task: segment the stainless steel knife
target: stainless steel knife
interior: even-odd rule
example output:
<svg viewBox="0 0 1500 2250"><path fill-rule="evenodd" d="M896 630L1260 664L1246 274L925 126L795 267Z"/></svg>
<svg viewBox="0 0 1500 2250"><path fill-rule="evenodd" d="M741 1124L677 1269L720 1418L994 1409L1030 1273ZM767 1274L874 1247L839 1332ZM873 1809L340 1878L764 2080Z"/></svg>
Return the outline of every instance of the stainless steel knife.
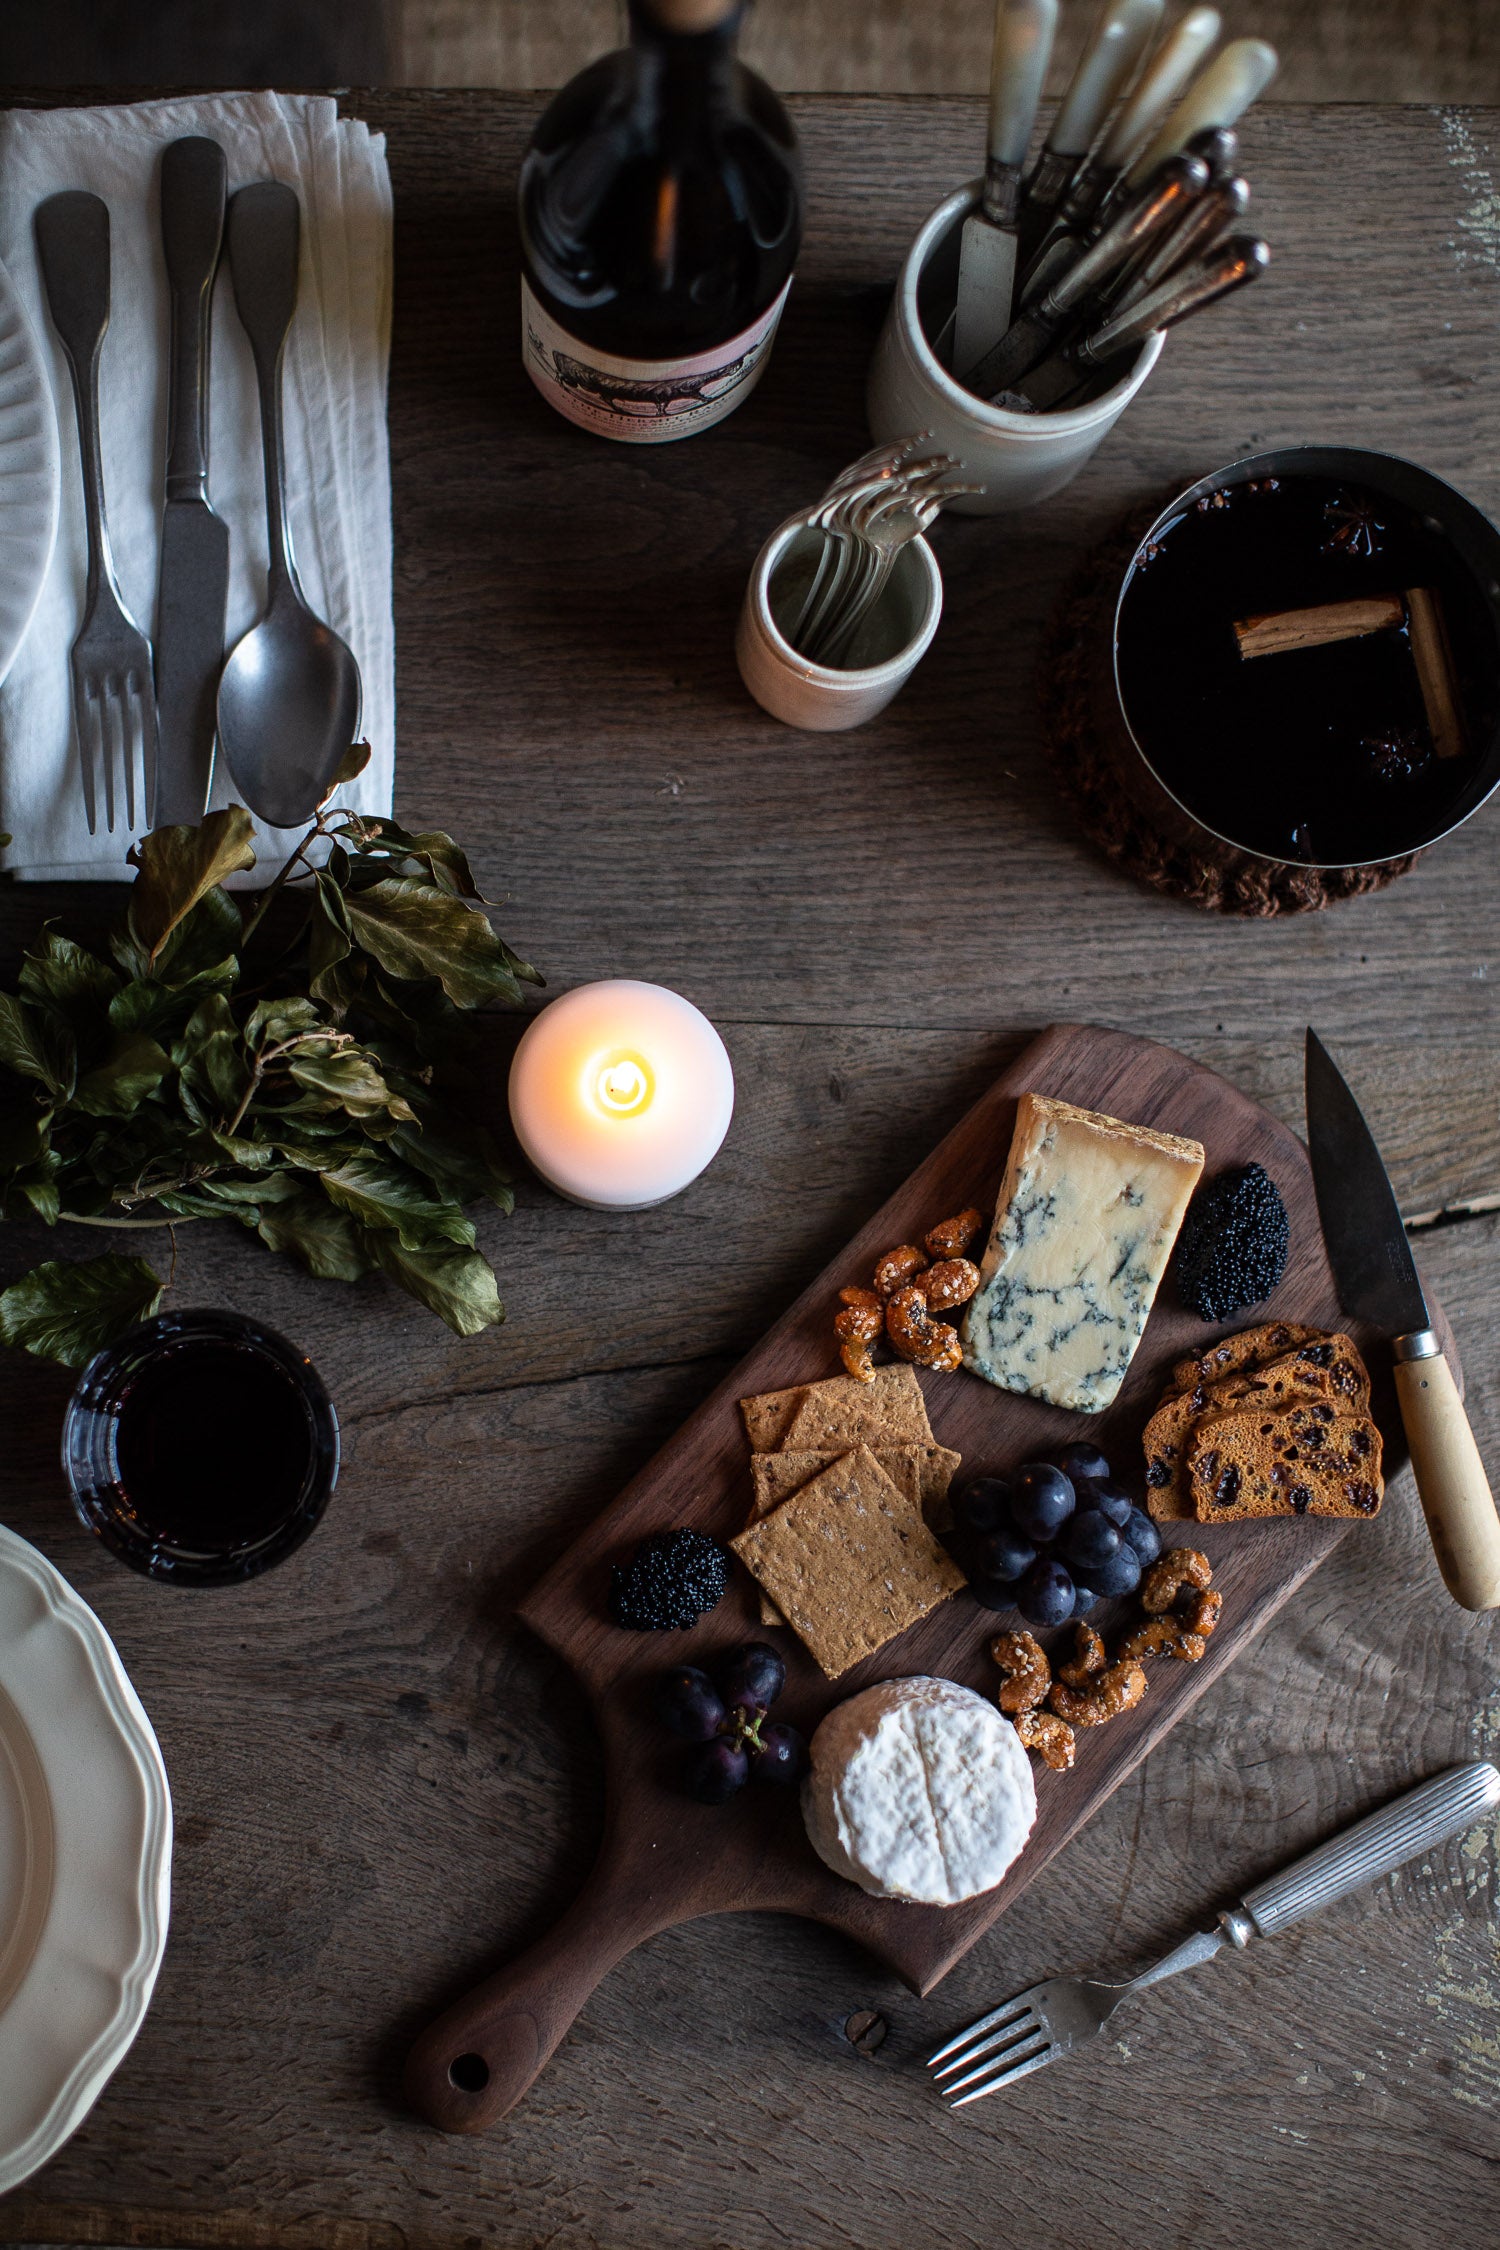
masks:
<svg viewBox="0 0 1500 2250"><path fill-rule="evenodd" d="M221 146L206 137L189 137L172 142L163 153L161 176L161 230L171 297L169 428L156 625L154 637L159 736L156 824L196 824L204 818L212 776L217 682L223 659L229 564L229 528L214 512L207 497L210 307L223 234L227 164Z"/></svg>
<svg viewBox="0 0 1500 2250"><path fill-rule="evenodd" d="M1306 1109L1310 1154L1323 1236L1344 1311L1380 1330L1392 1343L1397 1394L1421 1502L1441 1574L1456 1602L1472 1612L1500 1607L1500 1518L1456 1384L1435 1333L1395 1196L1374 1138L1349 1088L1312 1029L1306 1040Z"/></svg>

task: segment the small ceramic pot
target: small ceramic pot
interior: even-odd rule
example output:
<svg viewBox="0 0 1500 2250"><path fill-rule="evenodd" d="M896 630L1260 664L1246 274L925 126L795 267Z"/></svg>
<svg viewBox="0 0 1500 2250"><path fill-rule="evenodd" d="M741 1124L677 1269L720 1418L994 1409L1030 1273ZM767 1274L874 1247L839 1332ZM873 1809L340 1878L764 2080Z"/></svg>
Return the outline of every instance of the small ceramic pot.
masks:
<svg viewBox="0 0 1500 2250"><path fill-rule="evenodd" d="M751 573L737 630L736 653L744 683L764 709L791 726L810 731L837 731L859 726L885 708L909 676L932 642L942 610L942 582L936 559L925 538L917 537L902 547L886 587L854 639L848 668L816 664L799 654L784 636L799 610L821 550L822 536L798 519L782 525L764 544Z"/></svg>
<svg viewBox="0 0 1500 2250"><path fill-rule="evenodd" d="M931 345L954 305L962 224L978 201L981 183L978 179L948 197L928 218L909 249L872 363L868 387L868 421L873 438L883 444L920 431L957 461L962 479L983 489L950 503L953 514L997 515L1032 506L1060 490L1078 473L1146 381L1160 355L1165 336L1158 332L1143 344L1125 376L1101 396L1075 409L1029 415L994 406L968 392L939 361Z"/></svg>

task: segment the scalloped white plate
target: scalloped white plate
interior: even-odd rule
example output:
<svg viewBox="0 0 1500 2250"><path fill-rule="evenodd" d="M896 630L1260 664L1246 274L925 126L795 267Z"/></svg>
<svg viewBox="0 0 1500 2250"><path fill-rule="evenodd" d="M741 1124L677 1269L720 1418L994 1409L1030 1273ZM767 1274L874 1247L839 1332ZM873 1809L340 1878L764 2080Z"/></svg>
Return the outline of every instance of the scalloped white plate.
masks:
<svg viewBox="0 0 1500 2250"><path fill-rule="evenodd" d="M0 263L0 680L4 679L30 625L51 558L58 522L60 482L59 443L52 394L35 333L8 270Z"/></svg>
<svg viewBox="0 0 1500 2250"><path fill-rule="evenodd" d="M146 2013L165 1945L169 1908L172 1813L166 1773L151 1726L102 1624L49 1562L15 1534L0 1526L0 2193L11 2189L50 2158L80 2124L129 2047Z"/></svg>

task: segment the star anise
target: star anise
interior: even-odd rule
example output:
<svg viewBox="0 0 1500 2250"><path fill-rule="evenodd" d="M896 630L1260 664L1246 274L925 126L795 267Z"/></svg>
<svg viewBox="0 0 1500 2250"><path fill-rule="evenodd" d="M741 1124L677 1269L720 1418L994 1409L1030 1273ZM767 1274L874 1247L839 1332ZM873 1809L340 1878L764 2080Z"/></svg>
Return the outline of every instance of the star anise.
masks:
<svg viewBox="0 0 1500 2250"><path fill-rule="evenodd" d="M1323 518L1329 529L1323 552L1370 557L1380 552L1385 528L1368 500L1341 494L1324 505Z"/></svg>
<svg viewBox="0 0 1500 2250"><path fill-rule="evenodd" d="M1382 783L1393 784L1413 779L1424 771L1431 762L1431 746L1415 731L1393 729L1384 734L1363 739L1360 745L1361 753L1369 759L1375 778Z"/></svg>
<svg viewBox="0 0 1500 2250"><path fill-rule="evenodd" d="M1222 488L1217 488L1210 493L1200 496L1194 505L1199 513L1228 509L1231 504L1231 494Z"/></svg>

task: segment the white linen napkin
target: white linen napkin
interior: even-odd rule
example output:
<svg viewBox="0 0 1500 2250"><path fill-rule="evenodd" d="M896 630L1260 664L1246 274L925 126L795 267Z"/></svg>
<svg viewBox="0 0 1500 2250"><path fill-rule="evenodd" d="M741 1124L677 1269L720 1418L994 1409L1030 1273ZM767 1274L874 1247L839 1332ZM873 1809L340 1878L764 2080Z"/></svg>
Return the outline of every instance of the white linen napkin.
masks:
<svg viewBox="0 0 1500 2250"><path fill-rule="evenodd" d="M391 300L391 194L382 136L339 116L332 97L249 92L70 110L10 111L0 118L0 253L26 303L48 359L62 444L62 505L56 550L28 637L0 691L0 829L14 834L0 865L22 878L123 879L129 835L87 832L73 736L68 655L81 615L86 555L78 448L70 382L39 283L32 222L37 203L58 190L83 187L102 196L111 210L112 313L99 368L105 495L117 575L126 607L149 638L155 619L167 419L169 299L160 246L158 172L161 147L182 135L205 134L225 148L230 189L271 177L296 189L303 213L301 290L285 359L285 447L293 547L309 602L348 641L360 666L369 767L338 799L366 813L390 812L394 769L394 631L386 402ZM227 267L220 272L212 327L209 495L232 533L226 648L254 622L264 600L267 565L260 427L251 354L234 306ZM252 886L274 875L302 832L258 828ZM236 800L227 770L216 770L212 805Z"/></svg>

